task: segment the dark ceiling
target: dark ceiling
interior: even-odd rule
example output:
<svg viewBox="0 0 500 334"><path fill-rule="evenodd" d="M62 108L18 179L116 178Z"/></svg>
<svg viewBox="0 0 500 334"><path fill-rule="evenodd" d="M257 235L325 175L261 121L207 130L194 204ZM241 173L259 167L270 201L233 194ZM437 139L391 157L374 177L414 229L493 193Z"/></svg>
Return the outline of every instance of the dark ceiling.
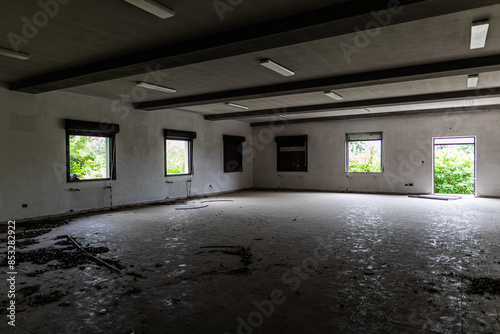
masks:
<svg viewBox="0 0 500 334"><path fill-rule="evenodd" d="M19 50L30 54L32 58L24 61L1 56L0 81L9 82L11 89L29 94L48 94L52 91L59 90L114 99L134 104L137 109L166 113L173 109L199 113L211 120L234 119L261 124L276 119L321 121L322 117L371 117L376 114L384 115L389 112L396 114L441 108L463 110L500 104L500 5L497 0L405 0L337 1L191 0L160 0L176 11L175 17L163 20L139 9L122 0L44 0L58 6L50 8L52 16L45 15L39 1L1 1L0 6L0 47L13 49L9 36L22 36ZM479 20L489 20L490 28L485 48L470 50L471 23ZM294 76L284 77L259 65L261 59L270 59L293 70ZM177 93L169 94L135 88L136 81L145 81L176 89ZM479 87L467 89L467 76L471 74L479 74ZM345 98L341 101L336 101L324 95L325 90L333 90ZM233 102L247 106L249 110L240 110L227 106L223 102ZM227 11L222 14L215 9L214 4L224 5ZM39 23L35 31L27 29L27 23Z"/></svg>

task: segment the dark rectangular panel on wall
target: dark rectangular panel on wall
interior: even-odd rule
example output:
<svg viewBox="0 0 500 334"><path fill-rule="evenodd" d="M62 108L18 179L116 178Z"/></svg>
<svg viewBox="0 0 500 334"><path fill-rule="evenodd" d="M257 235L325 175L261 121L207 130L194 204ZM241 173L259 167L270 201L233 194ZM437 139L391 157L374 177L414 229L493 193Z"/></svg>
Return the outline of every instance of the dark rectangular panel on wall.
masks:
<svg viewBox="0 0 500 334"><path fill-rule="evenodd" d="M239 172L243 172L242 157L242 144L245 140L245 137L237 136L223 135L224 149L224 173Z"/></svg>
<svg viewBox="0 0 500 334"><path fill-rule="evenodd" d="M307 135L300 136L286 136L274 137L277 144L277 171L294 171L307 172Z"/></svg>

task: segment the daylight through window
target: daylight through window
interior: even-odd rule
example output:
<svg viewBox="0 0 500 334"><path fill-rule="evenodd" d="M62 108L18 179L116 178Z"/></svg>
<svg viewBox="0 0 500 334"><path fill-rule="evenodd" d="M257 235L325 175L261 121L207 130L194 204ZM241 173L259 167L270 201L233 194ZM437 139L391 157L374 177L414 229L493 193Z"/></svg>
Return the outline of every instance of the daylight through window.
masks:
<svg viewBox="0 0 500 334"><path fill-rule="evenodd" d="M382 133L355 133L346 135L346 172L366 172L378 173L382 172Z"/></svg>
<svg viewBox="0 0 500 334"><path fill-rule="evenodd" d="M173 130L165 130L165 162L166 176L179 175L188 175L192 174L193 140L196 136L196 132L192 132Z"/></svg>
<svg viewBox="0 0 500 334"><path fill-rule="evenodd" d="M68 182L79 181L109 179L116 179L115 154L115 134L119 132L119 127L115 124L99 123L69 120L66 120L67 150L67 178Z"/></svg>

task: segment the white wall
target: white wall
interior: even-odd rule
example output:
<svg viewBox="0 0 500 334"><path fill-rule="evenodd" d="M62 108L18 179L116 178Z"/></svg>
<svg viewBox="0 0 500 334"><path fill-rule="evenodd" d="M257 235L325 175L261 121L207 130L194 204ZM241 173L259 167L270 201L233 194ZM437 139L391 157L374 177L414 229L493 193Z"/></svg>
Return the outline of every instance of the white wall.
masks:
<svg viewBox="0 0 500 334"><path fill-rule="evenodd" d="M146 112L134 110L128 112L118 112L120 108L111 108L114 101L62 92L33 95L8 91L5 84L0 87L0 221L38 217L103 208L161 200L186 197L190 185L190 195L200 195L249 188L253 187L253 164L248 152L244 152L246 157L242 173L222 173L222 134L245 136L251 141L251 130L248 124L234 121L214 122L206 121L199 115L176 111ZM64 118L88 121L118 123L121 131L116 135L117 157L117 180L71 183L66 183L66 152ZM163 128L198 132L194 143L194 173L192 177L180 176L164 177ZM22 208L22 204L28 204L28 208Z"/></svg>
<svg viewBox="0 0 500 334"><path fill-rule="evenodd" d="M382 193L433 193L432 143L433 137L459 136L477 136L477 176L477 196L500 196L500 111L494 110L471 113L394 117L295 124L254 129L254 186L258 188L279 188ZM345 173L345 134L359 132L378 132L383 131L383 158L384 172L380 174ZM308 135L308 172L276 172L276 145L273 137L284 135ZM414 183L414 187L406 187L405 183Z"/></svg>
<svg viewBox="0 0 500 334"><path fill-rule="evenodd" d="M62 92L33 95L8 91L4 83L0 88L0 221L46 216L168 199L183 198L189 195L202 195L248 188L279 188L363 192L400 193L432 193L432 137L451 136L477 136L478 162L477 194L481 196L500 196L500 112L496 110L472 113L398 117L299 124L251 129L247 123L232 121L214 122L206 121L199 115L178 111L145 112L136 110L124 113L111 106L114 101ZM98 122L112 122L120 125L120 132L117 136L117 180L74 183L66 183L66 155L64 118ZM384 174L345 174L345 134L352 132L374 132L383 131L383 150ZM194 144L194 176L164 177L163 128L193 131L198 132ZM277 135L305 135L309 136L308 173L276 173L276 145L273 138ZM222 134L245 136L247 141L244 146L244 173L222 173ZM414 187L404 187L409 182L414 183Z"/></svg>

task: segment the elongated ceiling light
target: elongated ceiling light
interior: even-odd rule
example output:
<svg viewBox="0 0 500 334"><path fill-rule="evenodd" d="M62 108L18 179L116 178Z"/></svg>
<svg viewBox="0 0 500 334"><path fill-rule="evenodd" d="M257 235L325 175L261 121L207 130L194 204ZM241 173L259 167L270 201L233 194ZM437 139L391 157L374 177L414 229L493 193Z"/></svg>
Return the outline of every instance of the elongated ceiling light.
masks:
<svg viewBox="0 0 500 334"><path fill-rule="evenodd" d="M489 22L487 21L476 21L478 22L473 22L471 29L471 38L470 49L474 49L483 48L485 47L487 37L489 26Z"/></svg>
<svg viewBox="0 0 500 334"><path fill-rule="evenodd" d="M174 16L175 14L174 10L156 1L152 0L124 0L127 2L137 7L154 15L163 19L169 18Z"/></svg>
<svg viewBox="0 0 500 334"><path fill-rule="evenodd" d="M0 47L0 55L8 57L22 60L26 60L30 59L30 55L27 53L21 52Z"/></svg>
<svg viewBox="0 0 500 334"><path fill-rule="evenodd" d="M261 65L280 74L284 76L293 76L294 74L294 72L276 63L271 60L267 59L260 61L260 63Z"/></svg>
<svg viewBox="0 0 500 334"><path fill-rule="evenodd" d="M250 109L246 106L240 105L235 103L227 102L226 101L225 105L230 106L235 108L244 109Z"/></svg>
<svg viewBox="0 0 500 334"><path fill-rule="evenodd" d="M136 86L152 90L154 90L167 93L174 93L177 91L174 89L165 87L147 83L145 82L138 82L137 81Z"/></svg>
<svg viewBox="0 0 500 334"><path fill-rule="evenodd" d="M467 86L468 88L472 88L477 87L479 78L479 75L469 75L467 79Z"/></svg>
<svg viewBox="0 0 500 334"><path fill-rule="evenodd" d="M340 95L332 91L325 91L324 94L329 97L336 100L343 100L343 97Z"/></svg>

